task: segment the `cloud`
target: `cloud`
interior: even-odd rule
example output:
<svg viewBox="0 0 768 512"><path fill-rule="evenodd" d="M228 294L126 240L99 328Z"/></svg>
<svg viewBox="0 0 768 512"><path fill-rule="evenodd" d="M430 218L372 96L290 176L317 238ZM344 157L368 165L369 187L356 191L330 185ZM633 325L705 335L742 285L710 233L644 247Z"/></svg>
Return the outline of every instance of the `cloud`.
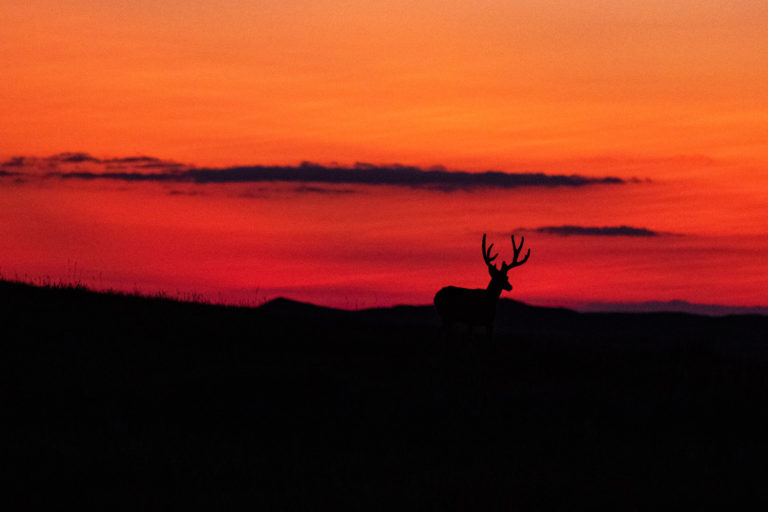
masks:
<svg viewBox="0 0 768 512"><path fill-rule="evenodd" d="M134 157L113 158L101 160L101 163L107 164L107 168L120 168L131 167L143 169L163 169L170 170L188 168L189 166L178 162L160 159L155 157L143 156L136 156Z"/></svg>
<svg viewBox="0 0 768 512"><path fill-rule="evenodd" d="M589 177L577 175L550 175L542 173L507 173L496 171L473 173L459 171L425 170L417 167L396 165L388 166L377 166L370 164L357 164L352 168L338 167L329 167L311 163L304 163L296 167L259 166L237 167L222 169L192 169L185 171L184 176L191 181L198 183L225 183L274 181L312 183L402 186L448 190L483 188L553 187L564 186L576 187L599 184L619 184L624 183L623 179L612 177Z"/></svg>
<svg viewBox="0 0 768 512"><path fill-rule="evenodd" d="M0 168L22 171L26 174L34 174L47 176L60 177L66 174L73 174L72 178L89 179L95 179L102 177L116 179L131 180L130 173L143 173L155 171L159 174L192 168L191 166L177 162L143 155L117 158L99 158L83 152L65 152L45 157L14 156L0 164ZM113 176L109 174L110 170L125 170L127 173L118 173ZM158 175L154 179L159 180L163 178Z"/></svg>
<svg viewBox="0 0 768 512"><path fill-rule="evenodd" d="M305 162L298 166L252 166L221 168L186 168L180 164L156 160L149 157L136 157L132 159L112 159L100 162L132 164L135 170L123 172L99 172L88 170L49 173L49 176L56 176L66 179L174 182L205 184L280 182L310 184L402 186L450 191L489 188L509 189L523 187L579 187L604 184L610 185L625 184L629 181L615 177L592 177L574 174L512 173L493 171L474 173L459 171L448 171L441 168L422 169L418 167L397 165L382 166L359 163L351 167L326 166ZM146 172L145 168L158 168L159 172Z"/></svg>
<svg viewBox="0 0 768 512"><path fill-rule="evenodd" d="M561 226L545 226L537 228L534 231L538 233L560 236L604 236L615 237L619 236L640 237L653 237L662 236L663 233L645 228L626 226L617 226L591 227L570 225L563 225Z"/></svg>
<svg viewBox="0 0 768 512"><path fill-rule="evenodd" d="M203 192L199 191L191 191L185 190L173 189L169 191L168 190L168 195L173 196L198 196L205 195Z"/></svg>
<svg viewBox="0 0 768 512"><path fill-rule="evenodd" d="M97 173L85 171L86 172L68 172L64 173L56 172L47 174L50 177L59 177L65 179L70 179L91 180L104 179L134 182L140 181L165 182L176 182L187 181L189 180L179 179L179 175L170 173L150 173L128 172L115 172Z"/></svg>
<svg viewBox="0 0 768 512"><path fill-rule="evenodd" d="M158 158L146 156L141 156L113 158L101 160L104 163L112 163L135 164L139 164L158 163L163 161Z"/></svg>
<svg viewBox="0 0 768 512"><path fill-rule="evenodd" d="M355 194L359 191L353 189L347 188L340 189L334 188L329 188L313 186L302 185L294 188L292 192L301 193L309 193L331 195L342 195Z"/></svg>
<svg viewBox="0 0 768 512"><path fill-rule="evenodd" d="M168 165L179 166L182 164L144 155L114 158L98 158L83 152L64 152L41 159L49 162L72 163L86 163L86 162L98 164L124 164L136 167L163 167Z"/></svg>
<svg viewBox="0 0 768 512"><path fill-rule="evenodd" d="M65 163L80 163L87 162L100 163L101 160L90 155L86 153L76 152L67 152L65 153L61 153L48 158L48 160L57 161Z"/></svg>
<svg viewBox="0 0 768 512"><path fill-rule="evenodd" d="M485 189L512 189L526 187L552 188L557 187L582 187L598 185L621 185L640 181L610 176L589 176L577 174L550 174L542 172L530 172L516 173L491 170L483 172L450 171L441 166L424 168L396 164L384 165L357 163L351 166L328 165L306 162L296 166L270 166L260 165L219 168L200 168L177 162L144 155L121 157L99 158L83 152L64 152L44 158L16 156L0 164L4 171L71 180L111 180L127 182L152 182L206 184L250 183L287 183L296 185L296 192L333 194L348 193L349 188L337 188L345 185L388 186L409 187L449 192Z"/></svg>
<svg viewBox="0 0 768 512"><path fill-rule="evenodd" d="M21 156L15 156L0 164L0 166L5 167L23 167L26 163L25 157Z"/></svg>

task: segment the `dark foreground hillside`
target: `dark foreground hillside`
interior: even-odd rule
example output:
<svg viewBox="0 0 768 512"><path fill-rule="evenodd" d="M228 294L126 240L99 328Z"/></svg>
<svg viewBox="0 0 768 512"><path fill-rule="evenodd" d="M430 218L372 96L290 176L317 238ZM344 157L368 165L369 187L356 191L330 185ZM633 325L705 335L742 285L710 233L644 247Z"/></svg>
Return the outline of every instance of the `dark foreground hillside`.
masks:
<svg viewBox="0 0 768 512"><path fill-rule="evenodd" d="M509 301L500 304L495 350L482 349L482 336L475 336L475 347L444 347L437 334L437 320L431 307L345 312L277 300L258 309L218 307L0 282L0 406L3 428L0 462L1 492L28 505L72 503L121 510L247 505L256 510L376 509L575 510L644 510L685 506L734 506L753 499L768 503L768 317L711 318L676 314L588 314L533 308Z"/></svg>

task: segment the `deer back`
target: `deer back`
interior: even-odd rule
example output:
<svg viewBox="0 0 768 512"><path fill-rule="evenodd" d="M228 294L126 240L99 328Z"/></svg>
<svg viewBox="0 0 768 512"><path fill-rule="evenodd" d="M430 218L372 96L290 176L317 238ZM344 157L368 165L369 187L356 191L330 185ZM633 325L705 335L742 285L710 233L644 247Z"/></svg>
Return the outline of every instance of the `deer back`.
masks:
<svg viewBox="0 0 768 512"><path fill-rule="evenodd" d="M437 292L434 299L436 310L443 321L454 321L467 323L473 325L479 325L492 323L495 317L496 311L497 297L485 289L471 289L448 286Z"/></svg>

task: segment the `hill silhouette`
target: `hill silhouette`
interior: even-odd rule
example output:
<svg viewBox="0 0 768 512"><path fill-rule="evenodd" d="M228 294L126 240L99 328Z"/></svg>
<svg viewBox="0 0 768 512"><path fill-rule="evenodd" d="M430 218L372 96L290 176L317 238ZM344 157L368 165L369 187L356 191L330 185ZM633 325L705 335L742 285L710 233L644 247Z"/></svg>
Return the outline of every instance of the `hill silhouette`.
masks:
<svg viewBox="0 0 768 512"><path fill-rule="evenodd" d="M325 507L382 510L400 506L427 509L648 509L663 506L730 506L748 500L763 500L768 454L768 318L758 316L708 317L674 313L632 314L581 314L570 310L538 308L507 300L499 301L495 351L486 350L479 335L472 343L450 350L440 344L434 308L420 307L342 311L279 299L257 308L226 307L61 288L42 288L0 281L0 362L3 418L2 469L3 490L27 506L74 503L118 510L191 506L217 509L243 504L268 510L301 510Z"/></svg>

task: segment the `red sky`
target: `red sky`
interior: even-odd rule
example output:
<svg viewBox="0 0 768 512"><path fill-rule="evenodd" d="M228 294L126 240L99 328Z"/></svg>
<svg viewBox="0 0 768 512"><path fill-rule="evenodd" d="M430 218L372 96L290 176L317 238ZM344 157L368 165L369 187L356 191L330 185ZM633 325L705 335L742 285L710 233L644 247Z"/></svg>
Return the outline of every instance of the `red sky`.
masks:
<svg viewBox="0 0 768 512"><path fill-rule="evenodd" d="M302 160L349 165L359 161L427 166L440 164L452 169L648 178L652 181L611 187L443 193L387 187L365 187L353 194L296 193L291 189L254 192L256 185L198 187L196 195L174 194L157 184L0 180L3 240L0 273L34 276L98 275L105 286L192 291L246 301L257 287L262 297L279 293L339 305L428 302L436 285L484 286L486 279L479 256L479 238L484 231L499 233L496 246L504 247L503 231L552 225L635 226L678 235L648 238L527 235L535 256L513 276L514 297L543 301L683 299L706 303L765 304L768 132L768 3L749 1L457 1L386 2L318 0L312 2L8 0L1 6L0 57L7 71L0 85L0 157L49 155L81 150L101 158L150 155L198 166L296 164Z"/></svg>

